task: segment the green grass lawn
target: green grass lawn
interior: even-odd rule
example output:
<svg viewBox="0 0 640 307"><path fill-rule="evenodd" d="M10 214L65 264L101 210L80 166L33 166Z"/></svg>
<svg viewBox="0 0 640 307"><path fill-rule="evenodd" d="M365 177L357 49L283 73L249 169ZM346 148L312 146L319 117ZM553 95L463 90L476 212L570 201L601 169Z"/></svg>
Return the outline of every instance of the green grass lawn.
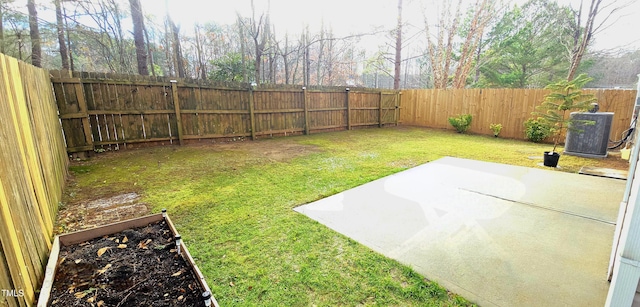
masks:
<svg viewBox="0 0 640 307"><path fill-rule="evenodd" d="M158 147L103 154L86 161L72 163L71 172L75 178L67 190L62 211L73 210L73 203L129 192L138 192L154 213L166 208L204 274L216 298L222 306L328 306L347 305L446 306L467 306L472 304L419 275L411 269L372 250L292 210L296 207L406 169L446 156L450 156L534 167L539 167L543 150L549 150L551 146L490 137L458 134L448 131L401 127L350 131L271 139L241 143ZM576 172L582 165L611 166L624 166L624 162L611 158L600 160L579 158L563 155L560 161L563 171Z"/></svg>

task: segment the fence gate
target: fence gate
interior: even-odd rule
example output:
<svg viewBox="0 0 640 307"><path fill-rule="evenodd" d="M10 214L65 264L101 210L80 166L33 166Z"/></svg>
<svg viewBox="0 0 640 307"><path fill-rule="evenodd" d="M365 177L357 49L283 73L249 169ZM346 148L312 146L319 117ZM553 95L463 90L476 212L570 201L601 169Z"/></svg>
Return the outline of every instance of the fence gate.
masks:
<svg viewBox="0 0 640 307"><path fill-rule="evenodd" d="M389 125L389 124L398 125L399 117L399 96L400 94L396 92L381 92L380 103L380 126Z"/></svg>

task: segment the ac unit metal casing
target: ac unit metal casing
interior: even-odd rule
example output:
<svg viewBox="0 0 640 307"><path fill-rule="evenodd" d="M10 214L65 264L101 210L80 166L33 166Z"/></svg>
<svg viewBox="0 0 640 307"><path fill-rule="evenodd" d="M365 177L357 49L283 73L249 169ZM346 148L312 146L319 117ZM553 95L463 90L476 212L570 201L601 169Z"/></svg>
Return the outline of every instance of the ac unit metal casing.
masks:
<svg viewBox="0 0 640 307"><path fill-rule="evenodd" d="M569 129L566 136L564 153L570 155L592 158L603 158L607 157L607 149L614 113L610 112L589 113L579 112L574 112L570 114L571 118L576 120L593 121L593 125L577 122L573 126L576 130Z"/></svg>

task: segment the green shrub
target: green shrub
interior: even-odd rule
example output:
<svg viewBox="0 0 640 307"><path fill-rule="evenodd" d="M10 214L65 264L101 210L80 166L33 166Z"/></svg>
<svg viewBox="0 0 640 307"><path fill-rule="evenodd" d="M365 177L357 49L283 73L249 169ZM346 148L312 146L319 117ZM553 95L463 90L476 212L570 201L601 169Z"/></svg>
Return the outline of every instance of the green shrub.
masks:
<svg viewBox="0 0 640 307"><path fill-rule="evenodd" d="M527 139L533 142L538 143L542 141L551 135L551 129L550 127L535 119L529 119L524 122L525 130L525 135Z"/></svg>
<svg viewBox="0 0 640 307"><path fill-rule="evenodd" d="M490 124L490 131L491 129L495 137L498 137L499 133L500 133L503 126L502 125L498 123L499 124Z"/></svg>
<svg viewBox="0 0 640 307"><path fill-rule="evenodd" d="M460 133L465 133L469 128L471 124L472 120L472 115L470 114L463 114L458 116L450 117L448 119L449 123Z"/></svg>

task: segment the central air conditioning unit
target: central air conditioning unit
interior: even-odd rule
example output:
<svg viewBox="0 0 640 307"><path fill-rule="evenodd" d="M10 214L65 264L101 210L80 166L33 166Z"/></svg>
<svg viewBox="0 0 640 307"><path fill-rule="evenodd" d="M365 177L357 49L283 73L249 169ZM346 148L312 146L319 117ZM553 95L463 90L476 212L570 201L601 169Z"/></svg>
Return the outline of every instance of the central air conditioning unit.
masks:
<svg viewBox="0 0 640 307"><path fill-rule="evenodd" d="M573 129L569 129L566 136L564 153L570 155L592 158L603 158L607 157L607 150L614 113L610 112L592 113L574 112L570 114L572 119L580 121L588 121L595 124L587 124L584 122L574 122Z"/></svg>

